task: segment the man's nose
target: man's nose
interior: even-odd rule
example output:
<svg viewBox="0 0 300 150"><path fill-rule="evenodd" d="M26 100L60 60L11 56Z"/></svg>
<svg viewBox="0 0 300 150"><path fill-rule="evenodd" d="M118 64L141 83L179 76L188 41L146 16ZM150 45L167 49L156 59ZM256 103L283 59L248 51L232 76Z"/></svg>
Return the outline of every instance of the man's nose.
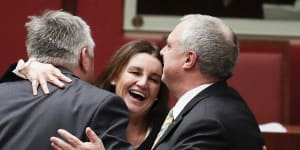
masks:
<svg viewBox="0 0 300 150"><path fill-rule="evenodd" d="M165 45L160 51L160 55L163 55L165 51L166 47Z"/></svg>

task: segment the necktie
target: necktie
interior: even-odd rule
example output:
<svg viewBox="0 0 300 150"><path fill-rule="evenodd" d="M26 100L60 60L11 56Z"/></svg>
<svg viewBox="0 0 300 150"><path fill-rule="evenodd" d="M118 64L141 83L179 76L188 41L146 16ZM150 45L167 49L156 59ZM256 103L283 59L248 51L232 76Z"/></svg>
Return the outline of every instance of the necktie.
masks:
<svg viewBox="0 0 300 150"><path fill-rule="evenodd" d="M158 134L156 138L152 147L152 150L155 145L156 145L160 138L164 133L167 129L170 124L171 124L174 119L173 114L173 109L171 109L168 114L164 121Z"/></svg>

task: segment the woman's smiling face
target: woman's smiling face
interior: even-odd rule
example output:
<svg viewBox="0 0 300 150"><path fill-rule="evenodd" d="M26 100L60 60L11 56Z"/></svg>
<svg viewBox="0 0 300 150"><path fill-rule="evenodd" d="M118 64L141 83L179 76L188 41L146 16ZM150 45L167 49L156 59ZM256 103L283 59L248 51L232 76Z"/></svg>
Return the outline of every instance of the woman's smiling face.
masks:
<svg viewBox="0 0 300 150"><path fill-rule="evenodd" d="M148 112L148 111L157 98L158 93L160 88L162 71L162 66L159 60L155 57L149 54L145 53L139 53L131 57L128 63L123 69L117 78L113 80L116 87L116 94L122 97L127 105L129 110L132 114L130 115L143 115Z"/></svg>

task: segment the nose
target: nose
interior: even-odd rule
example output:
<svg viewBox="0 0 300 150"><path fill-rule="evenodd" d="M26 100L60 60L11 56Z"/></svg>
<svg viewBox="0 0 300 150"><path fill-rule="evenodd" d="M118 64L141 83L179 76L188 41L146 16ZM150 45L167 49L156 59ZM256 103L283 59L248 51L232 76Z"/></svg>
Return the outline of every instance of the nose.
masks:
<svg viewBox="0 0 300 150"><path fill-rule="evenodd" d="M164 46L160 51L160 55L164 56L163 55L166 49L166 46Z"/></svg>
<svg viewBox="0 0 300 150"><path fill-rule="evenodd" d="M140 87L142 88L146 88L147 86L147 77L145 76L141 77L140 77L137 82L136 84Z"/></svg>

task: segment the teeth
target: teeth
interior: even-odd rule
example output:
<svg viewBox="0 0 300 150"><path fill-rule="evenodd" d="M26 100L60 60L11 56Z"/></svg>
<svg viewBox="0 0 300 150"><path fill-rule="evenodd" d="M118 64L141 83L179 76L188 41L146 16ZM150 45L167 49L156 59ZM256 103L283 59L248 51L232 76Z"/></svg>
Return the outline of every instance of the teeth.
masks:
<svg viewBox="0 0 300 150"><path fill-rule="evenodd" d="M132 90L129 91L129 92L131 96L137 99L138 100L142 101L146 99L145 97L146 97L143 93L138 91Z"/></svg>
<svg viewBox="0 0 300 150"><path fill-rule="evenodd" d="M138 95L144 98L145 98L145 95L142 93L138 91L131 91L131 93Z"/></svg>

